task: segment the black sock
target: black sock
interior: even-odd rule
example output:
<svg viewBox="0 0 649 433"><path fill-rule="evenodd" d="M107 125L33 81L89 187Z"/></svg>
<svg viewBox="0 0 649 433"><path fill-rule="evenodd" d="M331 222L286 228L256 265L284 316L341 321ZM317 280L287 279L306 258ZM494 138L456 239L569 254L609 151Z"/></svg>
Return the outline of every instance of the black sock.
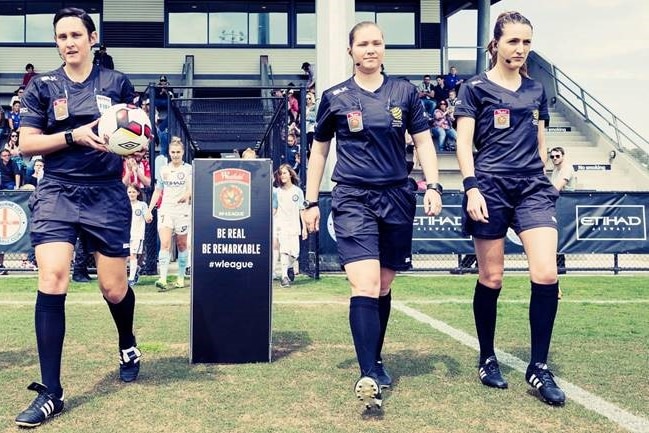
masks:
<svg viewBox="0 0 649 433"><path fill-rule="evenodd" d="M543 284L531 282L531 293L529 311L529 316L531 336L531 355L530 364L533 365L537 363L546 363L547 361L551 338L558 305L558 297L559 283L547 284Z"/></svg>
<svg viewBox="0 0 649 433"><path fill-rule="evenodd" d="M378 299L361 296L357 296L350 299L349 321L357 357L361 371L361 376L365 376L371 373L376 361L375 353L379 338L380 325Z"/></svg>
<svg viewBox="0 0 649 433"><path fill-rule="evenodd" d="M58 397L61 397L63 392L60 380L62 350L65 334L65 304L66 294L55 295L47 294L38 291L35 308L35 328L42 382L48 389L48 391Z"/></svg>
<svg viewBox="0 0 649 433"><path fill-rule="evenodd" d="M491 356L495 355L494 346L497 312L497 302L501 289L492 289L482 284L478 281L476 283L473 301L473 309L478 340L480 348L480 359L479 363L482 364Z"/></svg>
<svg viewBox="0 0 649 433"><path fill-rule="evenodd" d="M375 357L377 361L382 361L381 353L383 346L388 323L391 310L391 291L385 295L378 298L378 307L380 327L379 338Z"/></svg>
<svg viewBox="0 0 649 433"><path fill-rule="evenodd" d="M129 286L125 297L119 303L114 304L105 299L117 328L119 339L119 349L128 349L136 344L133 332L134 311L135 303L135 296L133 291Z"/></svg>

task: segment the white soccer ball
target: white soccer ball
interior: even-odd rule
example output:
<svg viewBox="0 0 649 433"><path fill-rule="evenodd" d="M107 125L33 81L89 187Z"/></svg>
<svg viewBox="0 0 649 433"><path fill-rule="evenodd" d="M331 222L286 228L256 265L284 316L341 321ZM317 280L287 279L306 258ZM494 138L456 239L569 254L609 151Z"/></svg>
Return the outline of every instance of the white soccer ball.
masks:
<svg viewBox="0 0 649 433"><path fill-rule="evenodd" d="M152 129L148 114L140 108L134 105L121 103L112 106L103 113L98 124L98 135L102 138L107 135L108 139L107 147L112 152L124 156L132 154L143 149L147 149L152 135Z"/></svg>

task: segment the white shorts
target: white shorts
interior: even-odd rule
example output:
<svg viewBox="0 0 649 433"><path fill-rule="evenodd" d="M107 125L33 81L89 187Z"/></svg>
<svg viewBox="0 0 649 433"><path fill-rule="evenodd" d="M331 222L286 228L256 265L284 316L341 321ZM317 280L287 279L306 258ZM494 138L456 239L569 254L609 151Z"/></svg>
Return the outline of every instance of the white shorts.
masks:
<svg viewBox="0 0 649 433"><path fill-rule="evenodd" d="M144 241L143 239L134 238L130 240L130 254L134 254L139 255L137 254L142 254Z"/></svg>
<svg viewBox="0 0 649 433"><path fill-rule="evenodd" d="M279 250L280 254L287 254L293 257L298 257L300 252L300 239L298 235L279 235L278 238L279 246Z"/></svg>
<svg viewBox="0 0 649 433"><path fill-rule="evenodd" d="M177 235L187 235L189 231L190 217L190 213L182 213L172 212L158 211L158 228L164 227L169 228Z"/></svg>

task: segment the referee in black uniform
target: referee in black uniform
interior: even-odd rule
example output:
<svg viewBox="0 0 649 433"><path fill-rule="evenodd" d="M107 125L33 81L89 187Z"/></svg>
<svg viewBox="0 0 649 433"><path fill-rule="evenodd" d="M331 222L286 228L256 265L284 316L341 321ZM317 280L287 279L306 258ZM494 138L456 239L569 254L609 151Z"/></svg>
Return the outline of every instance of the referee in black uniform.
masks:
<svg viewBox="0 0 649 433"><path fill-rule="evenodd" d="M54 16L54 36L59 54L65 64L55 70L41 74L31 80L22 98L24 108L21 131L21 149L25 155L41 154L48 169L30 200L32 215L31 239L39 266L39 277L35 311L35 329L41 371L42 383L33 383L27 388L38 393L32 404L19 414L15 421L20 427L36 427L49 418L60 414L64 405L63 390L60 379L62 349L65 333L65 301L69 283L70 264L76 239L79 235L84 241L89 252L94 252L100 289L108 305L119 335L120 380L127 382L136 380L139 370L140 352L137 348L133 328L135 295L127 284L126 259L129 255L131 211L126 189L121 180L123 161L121 157L107 151L104 140L95 134L100 114L114 103L136 103L136 94L131 83L123 73L92 64L91 49L98 39L95 26L90 16L82 9L64 8Z"/></svg>
<svg viewBox="0 0 649 433"><path fill-rule="evenodd" d="M381 73L385 47L382 31L373 22L361 22L350 31L348 52L355 66L355 75L323 93L317 116L317 123L308 167L304 219L310 232L318 230L319 224L318 194L331 141L335 135L337 159L332 178L337 184L332 193L332 211L339 256L351 286L349 321L361 375L355 386L356 395L369 408L381 406L381 389L391 386L391 379L382 363L381 351L390 312L391 299L390 288L396 272L410 269L413 221L416 205L415 193L408 184L405 135L406 131L412 135L428 185L424 198L424 209L427 214L436 216L441 210L442 187L438 183L437 160L428 124L415 87L405 80L389 78Z"/></svg>

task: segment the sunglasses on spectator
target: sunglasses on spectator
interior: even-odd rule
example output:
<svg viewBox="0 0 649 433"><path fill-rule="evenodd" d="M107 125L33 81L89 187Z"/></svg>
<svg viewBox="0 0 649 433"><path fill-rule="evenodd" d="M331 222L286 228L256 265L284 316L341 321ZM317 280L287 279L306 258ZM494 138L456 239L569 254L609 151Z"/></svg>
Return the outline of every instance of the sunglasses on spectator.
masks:
<svg viewBox="0 0 649 433"><path fill-rule="evenodd" d="M558 154L554 154L550 156L551 158L552 159L556 159L561 158L562 155Z"/></svg>
<svg viewBox="0 0 649 433"><path fill-rule="evenodd" d="M16 134L11 134L11 137L18 137L18 135Z"/></svg>

